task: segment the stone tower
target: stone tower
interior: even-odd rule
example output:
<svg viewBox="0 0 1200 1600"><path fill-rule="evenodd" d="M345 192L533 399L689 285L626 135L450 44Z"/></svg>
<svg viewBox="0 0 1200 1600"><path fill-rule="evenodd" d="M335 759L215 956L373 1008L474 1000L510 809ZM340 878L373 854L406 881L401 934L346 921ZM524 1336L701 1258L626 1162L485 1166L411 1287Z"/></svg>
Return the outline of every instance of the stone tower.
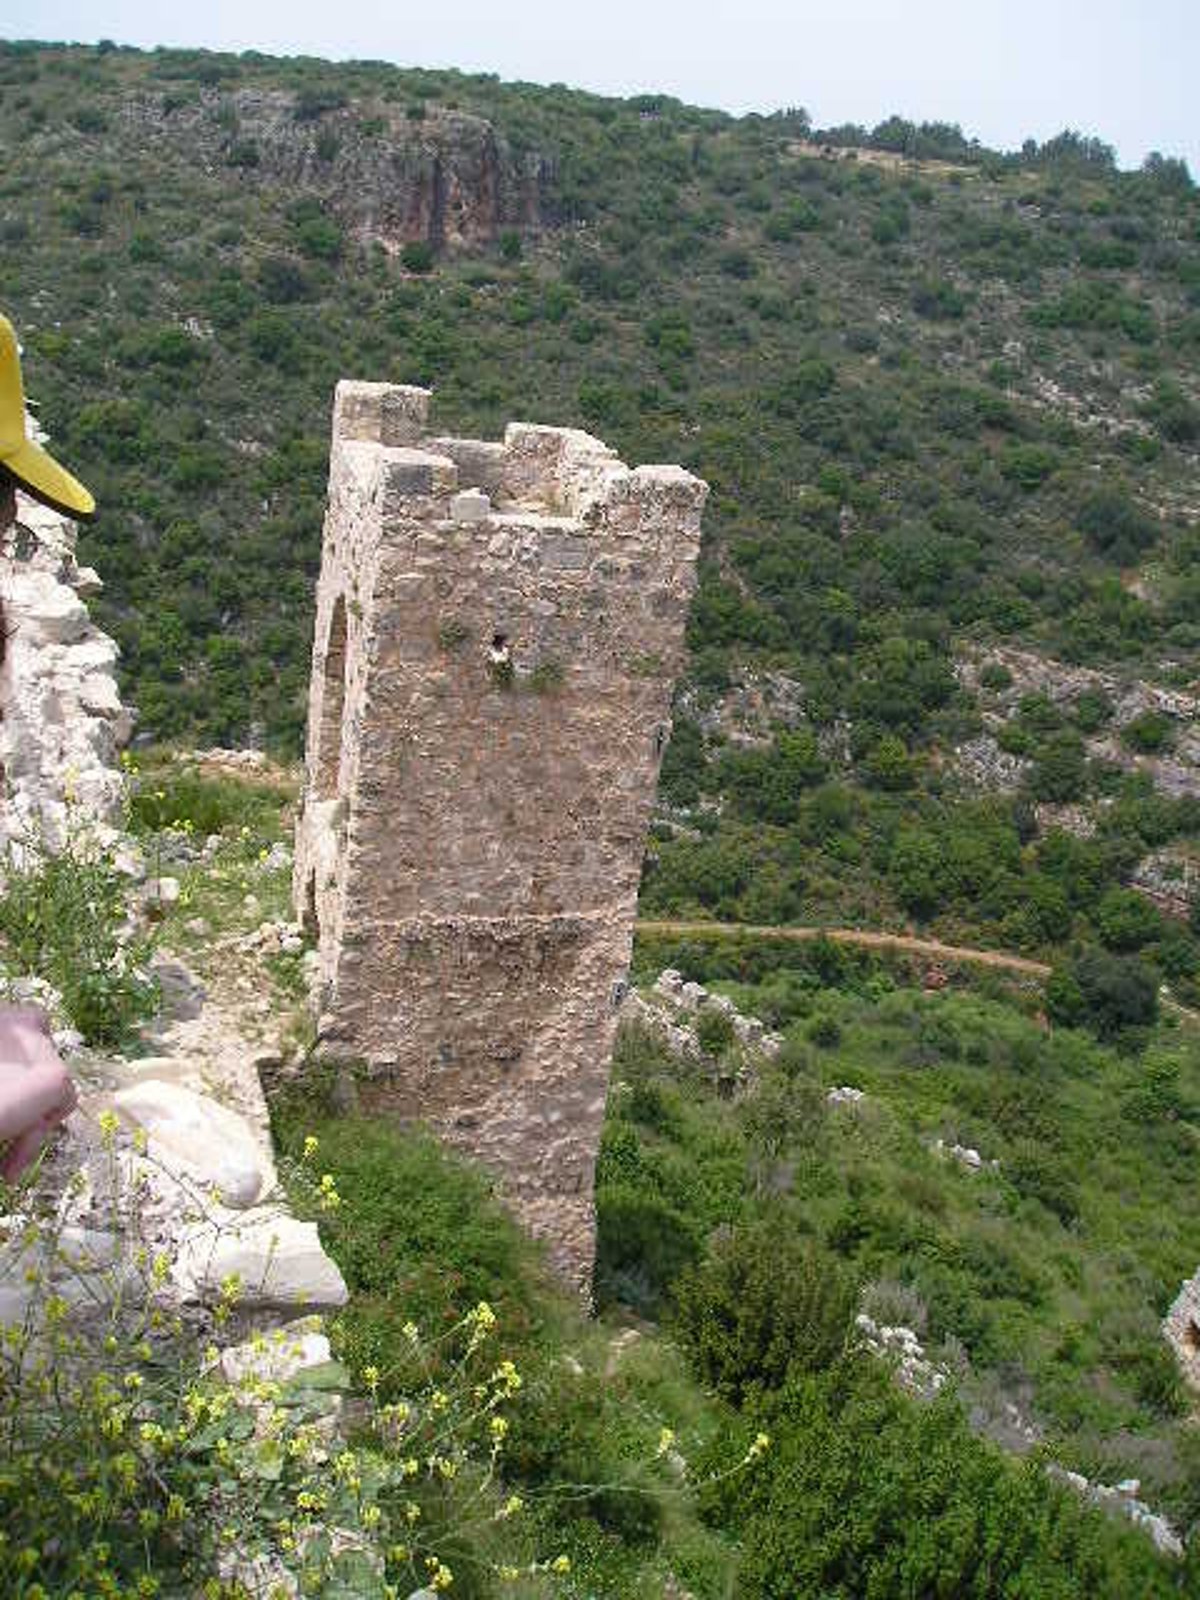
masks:
<svg viewBox="0 0 1200 1600"><path fill-rule="evenodd" d="M360 1097L367 1111L422 1122L494 1169L505 1197L569 1279L586 1288L594 1255L593 1176L616 1022L631 950L640 871L694 581L706 484L676 466L627 467L599 440L575 430L512 423L502 444L427 434L427 390L347 381L337 387L308 725L306 795L296 835L296 908L319 936L325 1050L364 1063Z"/></svg>

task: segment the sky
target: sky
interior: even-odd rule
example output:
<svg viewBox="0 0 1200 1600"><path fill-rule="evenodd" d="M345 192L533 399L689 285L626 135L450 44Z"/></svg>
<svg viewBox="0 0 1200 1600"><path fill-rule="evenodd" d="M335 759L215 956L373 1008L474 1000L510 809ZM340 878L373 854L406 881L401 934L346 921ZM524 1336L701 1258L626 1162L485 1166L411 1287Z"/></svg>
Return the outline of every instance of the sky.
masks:
<svg viewBox="0 0 1200 1600"><path fill-rule="evenodd" d="M391 61L404 66L453 67L541 83L558 82L611 95L661 91L692 103L740 112L804 105L819 126L851 121L871 125L895 111L914 120L952 121L990 146L1007 148L1071 127L1113 143L1123 166L1138 166L1150 150L1184 157L1200 179L1200 97L1196 93L1200 43L1200 0L873 0L596 0L587 6L567 0L393 0L212 0L197 6L164 6L160 0L0 0L0 35L9 38L188 46Z"/></svg>

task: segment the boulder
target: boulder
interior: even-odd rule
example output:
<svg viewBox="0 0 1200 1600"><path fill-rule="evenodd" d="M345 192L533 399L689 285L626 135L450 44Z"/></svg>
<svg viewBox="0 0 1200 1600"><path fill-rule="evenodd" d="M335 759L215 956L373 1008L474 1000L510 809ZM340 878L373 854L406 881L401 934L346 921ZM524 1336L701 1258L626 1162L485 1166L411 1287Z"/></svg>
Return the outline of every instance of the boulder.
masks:
<svg viewBox="0 0 1200 1600"><path fill-rule="evenodd" d="M218 1226L204 1225L188 1230L181 1239L173 1270L175 1279L185 1298L211 1302L219 1297L223 1281L236 1275L241 1287L238 1305L242 1310L266 1308L332 1308L344 1305L349 1295L340 1272L321 1247L316 1226L275 1211L258 1211L242 1218L232 1214Z"/></svg>
<svg viewBox="0 0 1200 1600"><path fill-rule="evenodd" d="M159 1079L151 1079L118 1091L113 1100L117 1110L129 1121L143 1128L149 1139L149 1154L172 1171L179 1171L217 1190L222 1204L239 1210L255 1205L271 1191L276 1182L272 1164L245 1119L215 1101L182 1086Z"/></svg>
<svg viewBox="0 0 1200 1600"><path fill-rule="evenodd" d="M221 1351L219 1359L221 1373L228 1382L238 1384L249 1378L261 1382L285 1384L303 1370L328 1365L332 1359L329 1339L321 1330L320 1318L312 1317L273 1330Z"/></svg>

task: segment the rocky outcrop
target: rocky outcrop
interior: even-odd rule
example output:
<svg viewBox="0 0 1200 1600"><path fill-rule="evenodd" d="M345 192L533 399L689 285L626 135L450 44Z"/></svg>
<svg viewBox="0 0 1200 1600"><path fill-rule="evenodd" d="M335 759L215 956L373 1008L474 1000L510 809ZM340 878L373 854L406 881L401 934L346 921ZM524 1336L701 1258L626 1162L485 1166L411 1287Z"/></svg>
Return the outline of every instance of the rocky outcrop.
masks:
<svg viewBox="0 0 1200 1600"><path fill-rule="evenodd" d="M728 997L712 993L701 984L686 981L676 969L665 969L646 995L632 989L622 998L620 1022L645 1028L675 1056L709 1070L718 1089L730 1096L747 1091L756 1080L758 1067L777 1056L783 1042L781 1036L767 1030L759 1018L743 1015ZM715 1023L718 1042L723 1032L728 1042L714 1049L702 1038L706 1017Z"/></svg>
<svg viewBox="0 0 1200 1600"><path fill-rule="evenodd" d="M679 714L697 723L706 736L725 740L731 745L753 748L768 746L779 730L797 727L806 720L804 684L780 671L759 671L744 667L737 670L734 682L716 698L710 697L693 684L684 685L679 692L677 707Z"/></svg>
<svg viewBox="0 0 1200 1600"><path fill-rule="evenodd" d="M1128 1479L1114 1486L1093 1483L1082 1474L1051 1463L1045 1468L1049 1477L1073 1489L1090 1504L1125 1517L1146 1534L1160 1553L1181 1560L1185 1553L1184 1543L1167 1519L1156 1513L1139 1498L1140 1484L1137 1479Z"/></svg>
<svg viewBox="0 0 1200 1600"><path fill-rule="evenodd" d="M987 789L1001 791L1018 787L1027 764L999 749L995 736L1028 696L1042 696L1067 713L1082 694L1105 696L1112 708L1109 726L1087 740L1088 753L1093 758L1148 775L1159 791L1173 798L1200 797L1200 696L1188 690L1061 662L1032 652L1005 647L964 654L955 665L956 676L964 687L980 697L985 734L960 746L956 753L958 769L967 780ZM1160 754L1144 754L1128 748L1119 737L1120 729L1148 713L1168 718L1176 725L1172 749ZM1003 687L984 687L981 676L987 668L1002 668L1008 680Z"/></svg>
<svg viewBox="0 0 1200 1600"><path fill-rule="evenodd" d="M208 171L227 170L244 184L285 189L289 202L306 193L322 198L355 238L396 250L409 241L425 241L435 248L490 243L505 229L536 233L553 221L554 164L544 153L517 151L485 118L431 104L416 118L389 102L348 104L317 113L294 95L278 90L244 89L229 93L212 90L180 105L162 94L131 97L122 114L134 131L168 143L186 160L201 162Z"/></svg>
<svg viewBox="0 0 1200 1600"><path fill-rule="evenodd" d="M941 1391L947 1381L947 1372L928 1357L916 1331L906 1326L880 1323L865 1312L860 1312L856 1318L856 1327L866 1347L893 1366L897 1383L908 1392L922 1398L931 1399Z"/></svg>
<svg viewBox="0 0 1200 1600"><path fill-rule="evenodd" d="M133 719L121 703L115 677L116 643L92 624L84 599L103 587L96 573L75 563L75 524L22 495L19 499L18 522L0 539L0 618L4 627L0 663L0 851L39 843L57 849L72 821L105 827L119 820L123 787L117 755L130 733Z"/></svg>
<svg viewBox="0 0 1200 1600"><path fill-rule="evenodd" d="M1183 1377L1192 1388L1200 1390L1200 1271L1193 1278L1184 1281L1164 1320L1163 1334L1177 1357Z"/></svg>
<svg viewBox="0 0 1200 1600"><path fill-rule="evenodd" d="M1169 914L1178 917L1186 917L1200 898L1200 860L1183 848L1168 847L1147 856L1135 867L1130 879L1130 885L1141 892Z"/></svg>

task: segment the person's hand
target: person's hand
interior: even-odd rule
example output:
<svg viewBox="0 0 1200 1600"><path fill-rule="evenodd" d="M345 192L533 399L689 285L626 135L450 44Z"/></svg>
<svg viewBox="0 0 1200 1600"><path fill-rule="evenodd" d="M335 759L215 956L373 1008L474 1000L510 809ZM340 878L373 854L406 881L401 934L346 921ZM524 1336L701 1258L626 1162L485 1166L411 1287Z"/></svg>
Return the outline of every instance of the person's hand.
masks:
<svg viewBox="0 0 1200 1600"><path fill-rule="evenodd" d="M0 1006L0 1177L11 1185L36 1158L47 1138L74 1108L78 1100L74 1085L54 1046L47 1015L39 1006Z"/></svg>

